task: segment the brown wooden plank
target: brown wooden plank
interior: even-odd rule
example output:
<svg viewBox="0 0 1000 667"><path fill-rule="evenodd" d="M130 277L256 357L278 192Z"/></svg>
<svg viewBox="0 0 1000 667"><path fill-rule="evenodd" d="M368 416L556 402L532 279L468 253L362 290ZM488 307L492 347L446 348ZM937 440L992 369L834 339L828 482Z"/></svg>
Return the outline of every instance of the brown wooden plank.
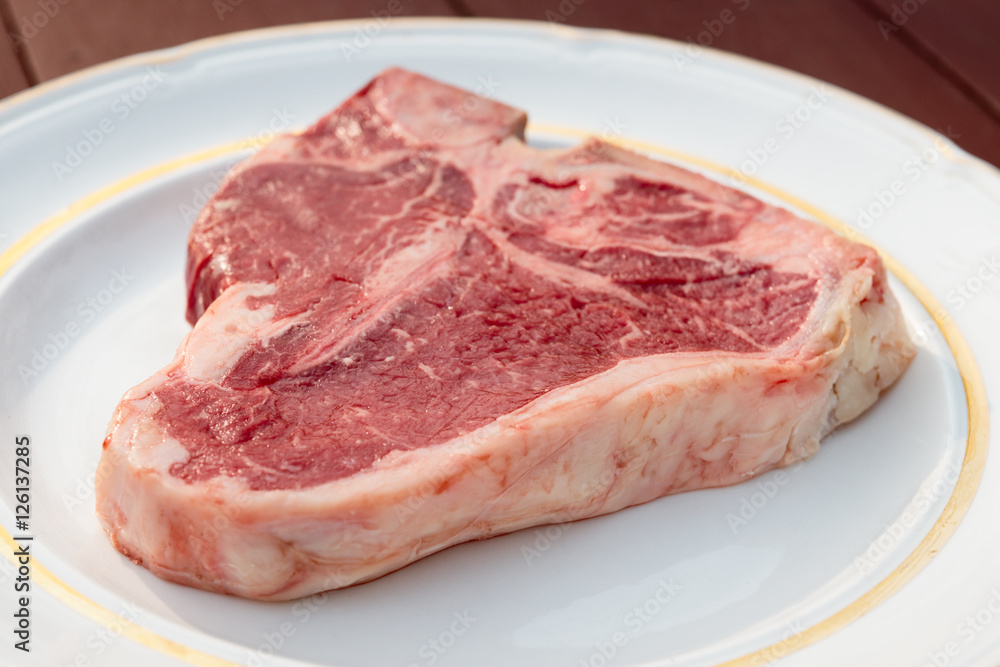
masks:
<svg viewBox="0 0 1000 667"><path fill-rule="evenodd" d="M0 99L29 87L29 81L18 58L17 51L21 46L16 39L16 33L10 30L2 16L0 16L0 28L3 32L3 42L0 46Z"/></svg>
<svg viewBox="0 0 1000 667"><path fill-rule="evenodd" d="M817 77L884 104L941 131L949 131L959 145L996 165L1000 165L1000 125L959 87L900 40L883 39L875 17L860 6L841 0L672 0L668 1L626 0L604 3L592 0L462 0L475 15L557 21L570 25L613 28L682 40L703 40L713 47L735 52ZM717 21L724 10L733 11L732 23L720 26ZM719 34L714 36L708 29L714 27Z"/></svg>
<svg viewBox="0 0 1000 667"><path fill-rule="evenodd" d="M370 18L373 12L400 16L415 15L454 15L445 0L191 0L137 1L133 0L0 0L8 3L8 15L18 22L20 35L27 43L28 64L42 82L81 68L134 53L180 44L196 39L240 30L311 21L351 18Z"/></svg>
<svg viewBox="0 0 1000 667"><path fill-rule="evenodd" d="M943 70L960 78L981 97L981 103L1000 120L1000 17L1000 2L973 0L950 0L946 3L923 0L863 0L881 12L880 32L885 40L898 39L906 41L940 63Z"/></svg>

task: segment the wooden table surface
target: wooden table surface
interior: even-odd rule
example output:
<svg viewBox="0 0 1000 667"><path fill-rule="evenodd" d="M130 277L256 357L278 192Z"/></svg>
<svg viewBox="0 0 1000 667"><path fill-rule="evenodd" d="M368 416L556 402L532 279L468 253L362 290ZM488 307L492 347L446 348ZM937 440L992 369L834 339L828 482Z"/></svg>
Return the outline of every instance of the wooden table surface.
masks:
<svg viewBox="0 0 1000 667"><path fill-rule="evenodd" d="M569 25L611 28L678 39L710 41L712 46L806 73L866 96L945 133L970 152L1000 167L1000 2L993 0L476 0L400 0L405 15L498 17L558 21ZM31 86L103 61L222 33L283 24L347 18L365 18L386 7L389 0L0 0L0 23L7 38L0 45L0 98ZM738 20L724 26L718 20L724 9L743 8Z"/></svg>

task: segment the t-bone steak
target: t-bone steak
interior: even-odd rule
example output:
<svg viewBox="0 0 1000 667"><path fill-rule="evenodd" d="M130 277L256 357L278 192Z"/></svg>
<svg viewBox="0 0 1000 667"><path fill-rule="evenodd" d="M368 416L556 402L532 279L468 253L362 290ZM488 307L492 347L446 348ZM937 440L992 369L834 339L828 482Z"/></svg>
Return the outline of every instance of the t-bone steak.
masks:
<svg viewBox="0 0 1000 667"><path fill-rule="evenodd" d="M302 134L282 136L232 170L190 230L187 274L191 330L172 362L124 396L109 427L98 477L98 517L118 550L167 580L251 598L281 600L370 580L451 545L538 525L601 515L676 492L732 484L812 455L826 433L863 412L905 369L915 352L877 252L734 189L593 138L574 148L540 150L523 143L524 112L404 70L387 70Z"/></svg>

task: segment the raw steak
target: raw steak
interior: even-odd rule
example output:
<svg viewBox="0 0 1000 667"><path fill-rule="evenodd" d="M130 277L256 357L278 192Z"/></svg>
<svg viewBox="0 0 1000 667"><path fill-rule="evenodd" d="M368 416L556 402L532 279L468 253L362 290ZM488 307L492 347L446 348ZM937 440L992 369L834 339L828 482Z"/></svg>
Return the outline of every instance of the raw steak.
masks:
<svg viewBox="0 0 1000 667"><path fill-rule="evenodd" d="M372 579L451 545L541 524L600 515L679 491L730 484L810 456L830 429L861 414L903 371L914 353L878 254L784 211L682 169L594 140L564 151L526 147L523 112L396 68L385 72L303 134L279 138L233 170L193 226L189 242L189 318L195 325L170 365L125 395L109 428L98 478L98 515L118 550L167 580L258 599L286 599Z"/></svg>

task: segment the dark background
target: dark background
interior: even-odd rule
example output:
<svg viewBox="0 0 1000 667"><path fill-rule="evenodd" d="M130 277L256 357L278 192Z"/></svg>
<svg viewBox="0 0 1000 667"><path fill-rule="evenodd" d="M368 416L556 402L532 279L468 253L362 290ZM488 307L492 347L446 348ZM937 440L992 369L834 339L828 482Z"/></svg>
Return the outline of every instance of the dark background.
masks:
<svg viewBox="0 0 1000 667"><path fill-rule="evenodd" d="M403 6L402 15L495 17L559 21L568 25L609 28L692 41L725 9L746 5L739 19L712 39L712 46L796 70L843 87L888 106L945 133L971 153L1000 166L1000 2L993 0L395 0ZM0 44L0 99L31 86L110 59L234 31L301 22L349 18L369 18L393 0L79 0L0 0L4 38Z"/></svg>

